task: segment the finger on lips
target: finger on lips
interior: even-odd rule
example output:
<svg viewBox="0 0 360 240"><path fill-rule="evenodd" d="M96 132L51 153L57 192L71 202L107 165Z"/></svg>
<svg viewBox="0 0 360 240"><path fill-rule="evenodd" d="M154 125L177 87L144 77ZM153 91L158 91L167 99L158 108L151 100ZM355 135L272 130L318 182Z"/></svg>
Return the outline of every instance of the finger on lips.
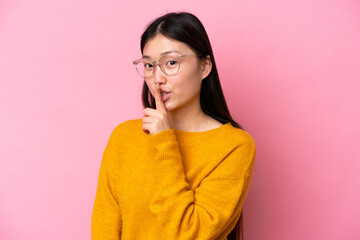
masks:
<svg viewBox="0 0 360 240"><path fill-rule="evenodd" d="M155 88L155 97L156 105L156 109L165 114L166 113L166 109L164 103L162 99L160 86L157 84Z"/></svg>
<svg viewBox="0 0 360 240"><path fill-rule="evenodd" d="M143 116L144 114L143 121L143 132L146 134L150 134L151 132L147 129L144 126L145 123L152 123L157 122L156 120L162 119L164 115L165 115L167 111L161 96L161 90L159 84L156 84L155 87L155 94L156 109L149 108L145 108L143 111Z"/></svg>

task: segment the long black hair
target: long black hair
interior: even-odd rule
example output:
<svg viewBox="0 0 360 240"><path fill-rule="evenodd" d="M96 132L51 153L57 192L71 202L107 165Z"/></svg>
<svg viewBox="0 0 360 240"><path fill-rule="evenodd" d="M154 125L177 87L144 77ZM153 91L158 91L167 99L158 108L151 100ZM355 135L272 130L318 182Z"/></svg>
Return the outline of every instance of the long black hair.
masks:
<svg viewBox="0 0 360 240"><path fill-rule="evenodd" d="M219 78L211 45L207 34L203 25L197 17L190 13L184 12L173 12L162 16L152 21L147 27L141 37L141 54L147 42L158 34L160 34L170 39L173 39L187 44L196 54L198 58L203 59L207 56L210 56L212 67L211 71L207 77L202 80L200 95L200 103L202 111L211 117L224 124L230 122L235 127L244 130L237 122L233 120L230 114L224 97ZM145 80L142 91L142 101L144 108L156 108L155 99L151 94ZM242 211L240 217L235 227L228 236L228 239L235 240L239 239L241 232L241 239L243 239L242 219Z"/></svg>

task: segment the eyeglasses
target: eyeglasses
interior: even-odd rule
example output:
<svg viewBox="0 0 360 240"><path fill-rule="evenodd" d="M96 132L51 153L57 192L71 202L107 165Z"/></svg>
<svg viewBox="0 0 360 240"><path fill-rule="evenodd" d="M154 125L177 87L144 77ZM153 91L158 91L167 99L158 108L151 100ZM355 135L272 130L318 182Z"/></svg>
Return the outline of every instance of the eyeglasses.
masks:
<svg viewBox="0 0 360 240"><path fill-rule="evenodd" d="M144 78L148 78L153 76L156 66L158 64L160 68L163 73L169 76L176 74L180 69L180 64L183 60L184 57L192 56L196 56L197 55L187 54L181 54L176 52L172 52L163 56L157 61L152 61L148 58L144 58L133 61L133 65L134 64L139 75Z"/></svg>

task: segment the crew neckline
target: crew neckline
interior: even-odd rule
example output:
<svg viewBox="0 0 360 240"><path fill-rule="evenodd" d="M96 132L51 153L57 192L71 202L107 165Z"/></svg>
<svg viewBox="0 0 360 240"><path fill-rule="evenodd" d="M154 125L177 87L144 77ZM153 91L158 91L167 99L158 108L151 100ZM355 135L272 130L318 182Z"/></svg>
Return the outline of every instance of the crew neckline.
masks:
<svg viewBox="0 0 360 240"><path fill-rule="evenodd" d="M220 126L209 130L197 132L186 131L174 129L174 130L177 134L188 135L193 135L197 134L199 135L204 134L208 134L216 132L223 129L224 128L229 127L227 126L232 126L231 123L232 122L227 122L229 123L226 123Z"/></svg>

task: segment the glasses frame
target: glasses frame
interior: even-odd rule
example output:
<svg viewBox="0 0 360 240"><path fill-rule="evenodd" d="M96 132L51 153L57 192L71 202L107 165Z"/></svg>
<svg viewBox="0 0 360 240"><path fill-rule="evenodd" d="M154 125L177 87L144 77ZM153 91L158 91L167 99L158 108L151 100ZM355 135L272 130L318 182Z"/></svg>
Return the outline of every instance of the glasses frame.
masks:
<svg viewBox="0 0 360 240"><path fill-rule="evenodd" d="M181 54L180 52L172 51L162 56L156 61L149 62L154 66L153 68L151 76L146 77L141 74L138 69L137 66L140 62L144 60L144 58L138 59L133 61L133 65L135 66L137 72L141 77L146 78L150 78L154 76L154 72L156 68L157 64L158 65L160 69L164 74L168 76L172 76L176 74L180 71L180 67L181 63L180 61L179 64L177 71L175 73L171 74L166 73L165 67L160 62L162 58L169 56L170 53L174 53L178 54L178 59L190 56L194 56L198 57L198 55L192 54Z"/></svg>

